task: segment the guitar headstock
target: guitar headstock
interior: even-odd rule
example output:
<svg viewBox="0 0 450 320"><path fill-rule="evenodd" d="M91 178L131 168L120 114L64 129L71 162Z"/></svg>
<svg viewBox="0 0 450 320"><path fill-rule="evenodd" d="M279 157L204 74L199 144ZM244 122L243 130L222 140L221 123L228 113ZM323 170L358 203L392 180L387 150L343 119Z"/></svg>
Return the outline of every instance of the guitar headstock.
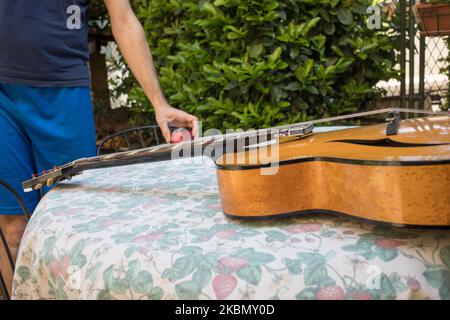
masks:
<svg viewBox="0 0 450 320"><path fill-rule="evenodd" d="M75 169L75 161L66 165L58 167L55 167L51 170L45 171L38 175L33 175L33 178L22 183L22 187L25 192L30 192L34 190L40 190L45 186L49 187L56 183L66 180L70 180L74 176L78 174Z"/></svg>

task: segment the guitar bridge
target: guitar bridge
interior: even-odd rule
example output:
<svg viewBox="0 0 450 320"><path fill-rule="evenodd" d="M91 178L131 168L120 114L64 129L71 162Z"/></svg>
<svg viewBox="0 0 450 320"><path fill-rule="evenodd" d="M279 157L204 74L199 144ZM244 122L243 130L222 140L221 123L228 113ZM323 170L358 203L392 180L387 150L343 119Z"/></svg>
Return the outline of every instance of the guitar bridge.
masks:
<svg viewBox="0 0 450 320"><path fill-rule="evenodd" d="M389 112L388 117L386 120L388 122L386 130L386 135L389 136L393 135L397 135L400 127L401 120L400 113L398 112Z"/></svg>

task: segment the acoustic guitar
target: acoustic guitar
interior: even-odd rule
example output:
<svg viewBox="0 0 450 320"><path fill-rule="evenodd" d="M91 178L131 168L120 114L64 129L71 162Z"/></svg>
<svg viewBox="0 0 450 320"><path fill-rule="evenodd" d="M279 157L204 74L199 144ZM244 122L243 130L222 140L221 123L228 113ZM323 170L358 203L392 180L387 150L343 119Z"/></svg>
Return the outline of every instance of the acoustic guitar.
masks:
<svg viewBox="0 0 450 320"><path fill-rule="evenodd" d="M223 211L227 216L247 219L275 217L312 212L326 212L343 214L357 218L396 225L439 227L450 227L450 117L446 114L401 120L400 112L428 113L423 111L391 108L386 109L249 132L208 137L196 140L90 158L84 158L46 172L22 184L25 191L36 190L73 177L87 170L149 162L170 160L176 157L210 156L216 162L219 191ZM364 116L380 113L390 113L386 123L321 133L313 133L314 124Z"/></svg>

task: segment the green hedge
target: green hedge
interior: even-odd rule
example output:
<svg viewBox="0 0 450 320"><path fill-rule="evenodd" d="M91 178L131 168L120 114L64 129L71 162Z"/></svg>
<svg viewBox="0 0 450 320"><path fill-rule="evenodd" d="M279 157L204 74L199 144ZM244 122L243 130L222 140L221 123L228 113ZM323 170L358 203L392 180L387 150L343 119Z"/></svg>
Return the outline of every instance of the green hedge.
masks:
<svg viewBox="0 0 450 320"><path fill-rule="evenodd" d="M163 89L171 104L195 114L203 120L205 128L257 128L356 111L364 108L374 97L373 85L380 80L391 78L393 74L395 38L386 34L388 24L384 23L381 30L370 30L366 24L367 16L366 11L373 1L359 0L218 0L214 1L196 0L134 0L138 16L143 23L161 78ZM136 85L130 92L135 112L153 112L141 89Z"/></svg>

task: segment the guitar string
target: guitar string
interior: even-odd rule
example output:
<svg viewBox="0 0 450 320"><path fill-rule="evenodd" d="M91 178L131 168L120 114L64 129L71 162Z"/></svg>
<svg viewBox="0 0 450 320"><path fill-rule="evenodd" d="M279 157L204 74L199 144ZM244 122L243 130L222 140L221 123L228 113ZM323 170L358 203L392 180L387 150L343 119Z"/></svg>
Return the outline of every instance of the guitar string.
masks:
<svg viewBox="0 0 450 320"><path fill-rule="evenodd" d="M229 139L234 140L242 136L250 138L272 133L278 133L281 131L296 127L303 125L324 123L367 116L392 112L424 114L431 115L445 115L448 113L441 112L437 112L404 108L387 108L378 110L362 112L353 114L308 121L287 125L251 131L246 131L238 133L234 133L210 136L205 137L179 144L164 144L159 146L141 149L140 149L139 153L155 152L167 148L172 151L176 148L182 148L187 146L192 143L201 145L212 141L216 143L219 143ZM106 156L94 157L96 159L100 158L109 160L110 159L114 159L115 156L130 155L135 155L137 151L126 151L121 153ZM92 160L94 158L87 158Z"/></svg>
<svg viewBox="0 0 450 320"><path fill-rule="evenodd" d="M263 129L246 131L237 133L236 132L227 134L208 136L191 141L179 143L180 144L163 144L158 146L136 150L122 152L109 155L85 158L74 161L68 165L74 167L79 166L84 163L95 162L100 162L106 160L118 160L132 155L143 154L150 154L165 149L169 151L173 150L177 148L181 149L190 145L194 145L203 146L204 144L219 143L228 140L235 140L241 137L250 138L272 134L276 135L283 131L287 131L290 129L297 127L317 124L355 118L386 113L396 113L409 113L433 115L448 115L444 112L437 112L404 108L387 108L383 109L356 113L352 114L302 122Z"/></svg>

